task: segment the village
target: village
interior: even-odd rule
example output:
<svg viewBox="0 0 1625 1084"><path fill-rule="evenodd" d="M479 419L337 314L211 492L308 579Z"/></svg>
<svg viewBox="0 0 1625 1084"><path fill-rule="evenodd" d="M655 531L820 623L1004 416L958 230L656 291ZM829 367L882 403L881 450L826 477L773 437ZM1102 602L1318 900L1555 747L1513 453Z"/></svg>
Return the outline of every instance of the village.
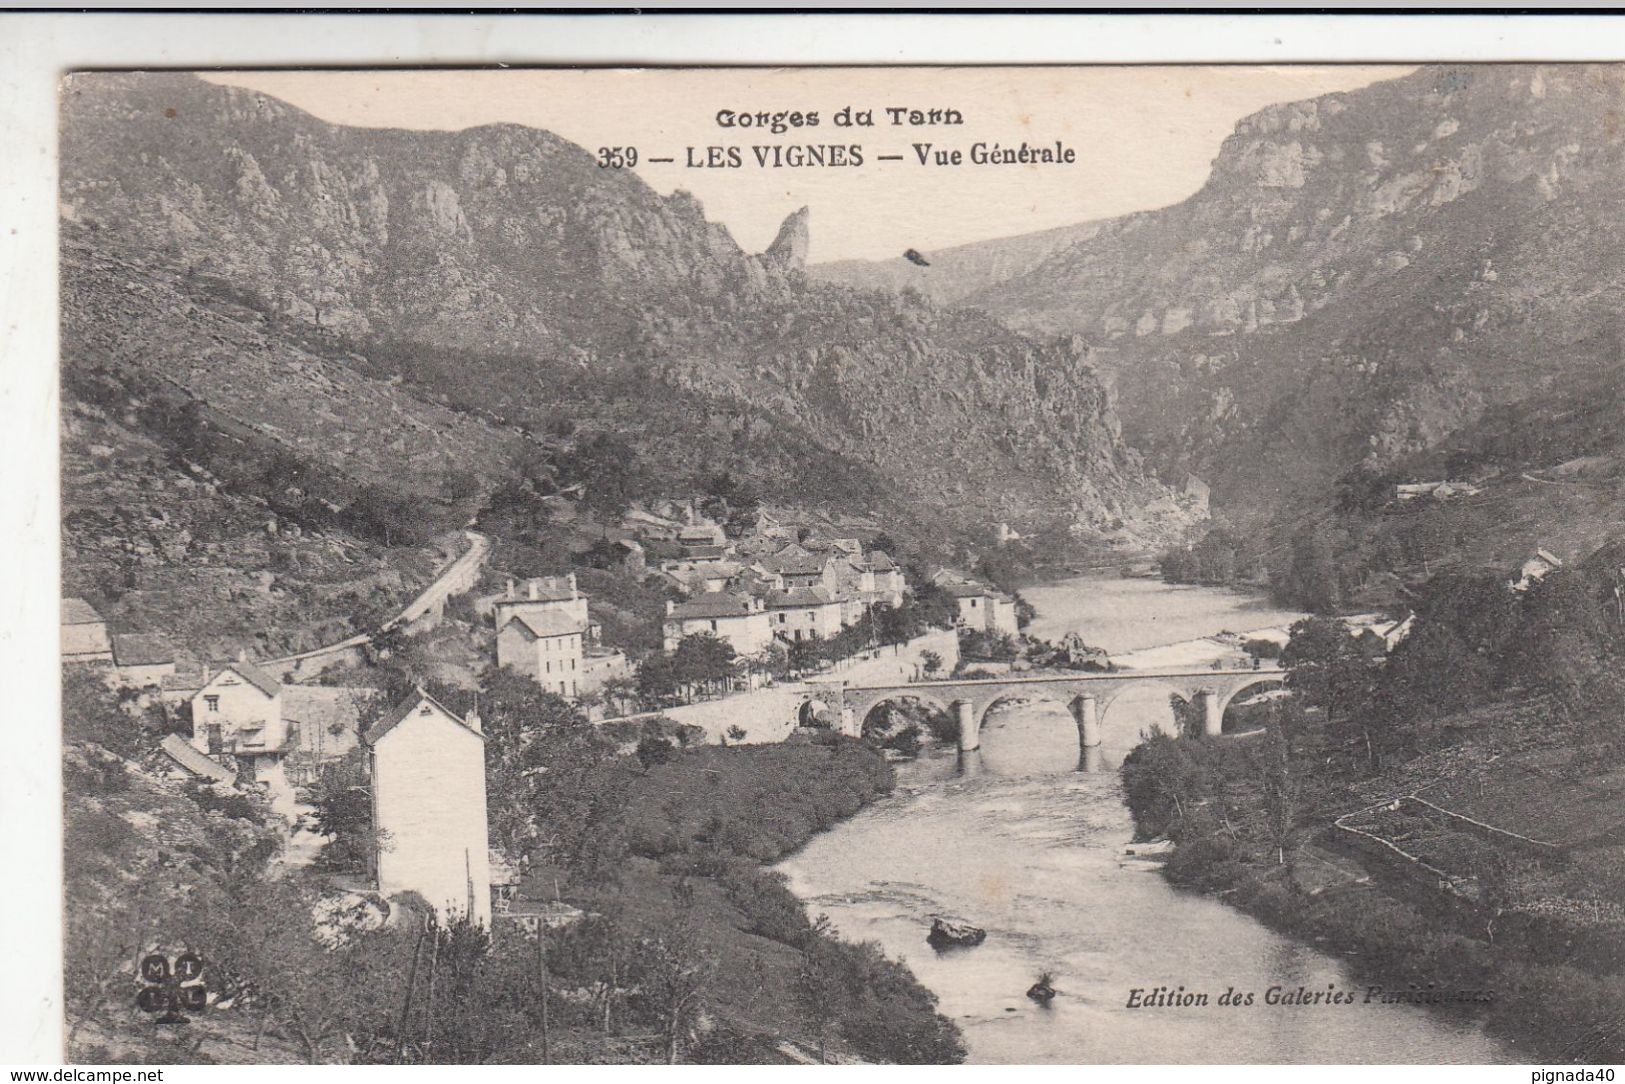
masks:
<svg viewBox="0 0 1625 1084"><path fill-rule="evenodd" d="M262 794L285 823L289 861L308 865L326 842L313 830L306 790L328 765L359 752L365 761L377 849L368 864L369 883L345 885L385 897L416 891L448 920L461 914L488 925L495 895L499 907L511 903L516 876L510 859L492 850L488 839L482 726L479 713L456 713L420 687L380 713L376 686L330 684L327 679L441 624L449 607L471 610L490 645L489 664L524 676L611 732L636 733L648 723L712 744L786 741L797 729L831 726L827 708L803 679L835 671L885 680L916 681L944 675L958 663L960 636L1013 639L1019 634L1015 598L959 572L937 568L923 585L910 585L894 556L854 536L837 536L778 522L764 510L738 539L699 511L695 499L640 504L626 510L616 533L626 574L663 589L662 648L637 658L621 645L607 643L575 572L508 579L496 593L476 593L488 540L470 530L468 550L377 632L279 659L191 660L156 632L115 632L87 600L67 597L62 604L62 658L66 668L96 671L134 714L158 714L167 722L158 768L174 778ZM952 606L951 628L929 628L902 615L920 586ZM701 658L699 676L672 664Z"/></svg>

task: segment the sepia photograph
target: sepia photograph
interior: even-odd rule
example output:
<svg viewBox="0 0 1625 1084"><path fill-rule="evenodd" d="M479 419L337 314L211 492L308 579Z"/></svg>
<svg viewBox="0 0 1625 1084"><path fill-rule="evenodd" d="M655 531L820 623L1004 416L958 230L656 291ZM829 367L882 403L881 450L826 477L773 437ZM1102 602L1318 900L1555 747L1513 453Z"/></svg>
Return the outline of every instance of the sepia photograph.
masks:
<svg viewBox="0 0 1625 1084"><path fill-rule="evenodd" d="M1625 1061L1625 65L1598 62L917 67L72 70L59 81L60 612L63 1043L69 1065L1563 1064Z"/></svg>

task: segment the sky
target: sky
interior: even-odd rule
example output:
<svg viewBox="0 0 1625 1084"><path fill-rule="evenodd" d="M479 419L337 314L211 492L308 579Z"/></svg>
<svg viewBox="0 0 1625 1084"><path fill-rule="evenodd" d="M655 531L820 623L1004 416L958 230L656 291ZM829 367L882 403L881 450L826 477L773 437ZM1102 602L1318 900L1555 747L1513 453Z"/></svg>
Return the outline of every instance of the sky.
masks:
<svg viewBox="0 0 1625 1084"><path fill-rule="evenodd" d="M261 90L335 124L450 131L496 122L545 128L588 149L637 148L636 173L660 194L685 189L750 252L768 247L785 217L804 205L810 209L811 261L894 258L910 247L921 252L1171 205L1200 189L1222 142L1240 119L1270 104L1347 91L1407 73L1409 67L1305 66L547 70L281 71L208 73L210 81ZM861 146L862 166L761 168L753 148L811 144ZM1058 141L1075 155L1070 164L977 165L969 161L973 143L1054 147ZM723 113L817 112L819 123L775 133L768 128L724 126ZM894 124L888 108L958 111L962 124ZM712 147L737 148L739 168L695 168ZM915 144L961 154L959 165L920 165ZM873 126L838 126L834 118L844 108L871 113Z"/></svg>

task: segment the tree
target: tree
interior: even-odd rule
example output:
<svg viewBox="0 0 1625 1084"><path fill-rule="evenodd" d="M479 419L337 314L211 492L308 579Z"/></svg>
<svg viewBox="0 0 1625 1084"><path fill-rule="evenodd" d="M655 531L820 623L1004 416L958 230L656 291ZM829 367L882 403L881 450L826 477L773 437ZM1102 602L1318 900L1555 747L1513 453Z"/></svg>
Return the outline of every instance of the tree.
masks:
<svg viewBox="0 0 1625 1084"><path fill-rule="evenodd" d="M820 1064L828 1064L827 1045L831 1032L852 999L842 956L829 936L829 919L821 914L814 923L813 933L802 953L793 989L796 1006L816 1034Z"/></svg>
<svg viewBox="0 0 1625 1084"><path fill-rule="evenodd" d="M635 447L618 435L601 432L576 442L573 448L556 458L559 485L564 488L579 485L582 489L582 503L593 510L613 514L621 513L629 504L647 493L650 480L640 455Z"/></svg>
<svg viewBox="0 0 1625 1084"><path fill-rule="evenodd" d="M931 650L926 650L921 652L921 669L929 677L934 677L943 669L944 661L940 654Z"/></svg>
<svg viewBox="0 0 1625 1084"><path fill-rule="evenodd" d="M1340 723L1351 725L1363 741L1370 766L1374 769L1378 763L1379 750L1373 736L1379 722L1369 707L1375 665L1360 649L1341 620L1328 617L1310 617L1291 625L1289 642L1282 654L1282 662L1288 670L1286 685L1301 696L1307 704L1325 710L1328 728Z"/></svg>
<svg viewBox="0 0 1625 1084"><path fill-rule="evenodd" d="M665 1044L668 1064L676 1064L684 1038L703 1006L705 993L717 964L680 902L678 917L661 934L639 941L632 967L647 1005L659 1025Z"/></svg>
<svg viewBox="0 0 1625 1084"><path fill-rule="evenodd" d="M639 664L636 673L636 689L646 708L663 707L675 700L678 686L677 672L671 656L664 653L657 652L649 655Z"/></svg>
<svg viewBox="0 0 1625 1084"><path fill-rule="evenodd" d="M338 760L324 763L310 788L309 799L314 808L313 818L318 832L331 838L323 847L318 860L322 868L328 870L359 871L365 868L376 848L388 844L374 834L372 801L364 752L358 747Z"/></svg>
<svg viewBox="0 0 1625 1084"><path fill-rule="evenodd" d="M1284 868L1290 886L1295 887L1295 857L1300 835L1299 820L1304 789L1303 771L1293 756L1292 746L1281 731L1271 728L1262 742L1248 748L1249 759L1255 781L1261 793L1266 837L1276 850L1277 864Z"/></svg>
<svg viewBox="0 0 1625 1084"><path fill-rule="evenodd" d="M614 796L595 770L613 757L616 745L573 704L509 668L493 668L482 675L479 706L486 743L487 788L492 844L516 858L540 849L567 863L580 857L591 811ZM473 694L447 692L447 707L465 712L473 708Z"/></svg>
<svg viewBox="0 0 1625 1084"><path fill-rule="evenodd" d="M670 762L676 755L676 748L671 741L657 735L645 735L639 742L636 748L636 755L646 774L653 767Z"/></svg>
<svg viewBox="0 0 1625 1084"><path fill-rule="evenodd" d="M713 692L719 684L725 689L733 673L735 650L729 642L709 633L697 633L682 638L672 656L673 673L678 685L699 686Z"/></svg>

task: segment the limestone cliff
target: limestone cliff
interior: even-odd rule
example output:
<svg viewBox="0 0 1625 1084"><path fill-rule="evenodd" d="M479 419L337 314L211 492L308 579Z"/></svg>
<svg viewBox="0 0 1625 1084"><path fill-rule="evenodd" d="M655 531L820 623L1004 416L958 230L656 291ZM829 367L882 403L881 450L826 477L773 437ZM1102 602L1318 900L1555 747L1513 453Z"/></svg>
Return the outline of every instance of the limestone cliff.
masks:
<svg viewBox="0 0 1625 1084"><path fill-rule="evenodd" d="M1033 334L1076 333L1087 343L1092 363L1116 376L1126 437L1170 478L1191 470L1213 481L1220 502L1263 505L1326 494L1338 476L1355 467L1379 473L1436 443L1489 408L1550 388L1618 372L1625 325L1613 300L1625 285L1620 233L1625 217L1625 68L1593 65L1471 65L1427 68L1356 91L1269 107L1241 121L1221 148L1204 188L1177 206L1078 227L1073 236L1041 235L958 250L941 290ZM990 256L1019 243L1045 255L991 272Z"/></svg>
<svg viewBox="0 0 1625 1084"><path fill-rule="evenodd" d="M1167 497L1121 440L1108 394L1085 355L1068 341L1025 338L985 316L807 281L803 273L809 226L806 210L791 215L766 254L746 254L688 193L660 196L629 172L599 168L589 152L545 131L503 124L455 132L409 132L335 127L261 94L215 86L182 74L75 74L65 87L62 190L67 246L65 304L88 306L67 316L67 361L92 348L99 303L134 266L185 296L173 305L189 335L228 308L234 321L259 318L273 369L284 345L301 344L404 397L449 406L500 429L535 435L631 429L675 489L706 471L736 470L781 493L887 511L945 530L1063 520L1150 537L1169 524L1139 510ZM234 380L211 355L205 381L184 355L208 348L205 333L188 349L93 350L109 366L140 358L207 398L230 386L236 415L254 415L255 380ZM288 442L320 451L325 441L300 412L268 409ZM126 320L134 336L167 335L168 320L132 311ZM325 431L347 412L341 395L316 409ZM488 456L445 466L493 472ZM121 300L140 309L141 292Z"/></svg>

